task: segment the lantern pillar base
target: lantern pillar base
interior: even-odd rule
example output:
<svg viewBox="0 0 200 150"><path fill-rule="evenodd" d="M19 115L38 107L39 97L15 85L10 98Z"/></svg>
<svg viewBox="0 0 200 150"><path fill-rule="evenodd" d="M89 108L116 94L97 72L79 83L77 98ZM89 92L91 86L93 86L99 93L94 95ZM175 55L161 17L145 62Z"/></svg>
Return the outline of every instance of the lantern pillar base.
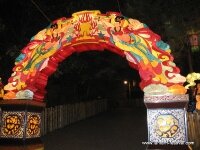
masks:
<svg viewBox="0 0 200 150"><path fill-rule="evenodd" d="M189 98L188 95L181 94L183 95L145 95L144 98L144 102L147 108L147 113L148 135L148 141L149 145L148 145L147 149L172 149L176 148L179 149L183 148L183 149L187 150L188 146L187 124L186 111L186 106L188 102Z"/></svg>
<svg viewBox="0 0 200 150"><path fill-rule="evenodd" d="M34 144L38 145L38 142L40 146L42 143L40 139L41 135L41 113L45 106L45 104L43 103L37 102L33 100L0 100L0 141L1 145L0 149L3 149L2 145L3 146L8 148L8 146L14 147L14 146L18 147L22 147L26 146L26 147L30 146L34 147Z"/></svg>

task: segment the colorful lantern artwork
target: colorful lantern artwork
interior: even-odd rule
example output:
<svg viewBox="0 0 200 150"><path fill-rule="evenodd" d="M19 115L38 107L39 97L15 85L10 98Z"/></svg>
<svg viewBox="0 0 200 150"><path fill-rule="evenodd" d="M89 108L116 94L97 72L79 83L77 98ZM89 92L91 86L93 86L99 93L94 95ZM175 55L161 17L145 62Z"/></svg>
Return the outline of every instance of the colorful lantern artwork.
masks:
<svg viewBox="0 0 200 150"><path fill-rule="evenodd" d="M0 79L0 99L2 99L4 95L4 87L2 83L1 78Z"/></svg>
<svg viewBox="0 0 200 150"><path fill-rule="evenodd" d="M38 113L30 113L29 111L27 121L27 128L26 130L27 138L40 137L40 127L41 121L40 114Z"/></svg>
<svg viewBox="0 0 200 150"><path fill-rule="evenodd" d="M195 94L193 94L195 97L196 102L194 102L194 104L196 103L196 109L200 110L200 83L197 83L197 86L195 82L196 80L200 80L200 73L196 73L194 72L189 74L188 74L186 78L186 81L189 83L185 86L187 90L188 89L190 88L188 87L192 87L196 86L196 90L195 88L193 92Z"/></svg>
<svg viewBox="0 0 200 150"><path fill-rule="evenodd" d="M48 82L48 78L57 68L59 63L75 52L82 52L92 50L96 50L103 51L104 49L109 50L126 58L129 62L130 66L138 70L142 81L141 81L140 86L144 91L145 93L152 94L161 94L165 93L172 94L184 94L186 91L182 84L186 81L185 77L181 76L178 68L173 61L173 58L170 53L171 51L169 45L163 42L160 37L152 31L144 24L134 19L125 17L118 13L114 12L109 12L105 14L101 14L100 11L82 11L73 14L71 18L61 18L52 22L49 26L41 31L33 37L28 45L24 48L23 48L21 53L16 59L12 74L4 88L7 92L4 97L4 99L12 99L29 98L38 101L43 101L46 92L45 88Z"/></svg>
<svg viewBox="0 0 200 150"><path fill-rule="evenodd" d="M4 123L1 130L1 137L10 138L15 137L22 138L23 136L24 121L23 123L24 113L22 112L4 112L2 118L2 119Z"/></svg>
<svg viewBox="0 0 200 150"><path fill-rule="evenodd" d="M177 120L174 116L170 115L161 115L157 117L156 122L156 132L159 136L169 138L175 137L174 136L177 132L178 128L179 130L178 118Z"/></svg>
<svg viewBox="0 0 200 150"><path fill-rule="evenodd" d="M200 83L197 84L196 98L196 109L200 110Z"/></svg>
<svg viewBox="0 0 200 150"><path fill-rule="evenodd" d="M189 89L189 87L194 86L196 85L195 80L200 80L200 73L196 73L194 72L192 73L191 73L186 76L186 80L188 84L184 87L187 89Z"/></svg>
<svg viewBox="0 0 200 150"><path fill-rule="evenodd" d="M12 100L15 102L9 101L7 101L0 103L0 107L1 111L0 114L1 119L0 134L0 139L17 139L21 140L22 139L26 139L39 138L41 135L41 110L42 110L44 106L39 104L33 103L27 103L29 102L36 102L34 101L30 101ZM27 107L28 105L29 109L28 111ZM26 110L22 109L26 107ZM45 103L40 103L43 104Z"/></svg>

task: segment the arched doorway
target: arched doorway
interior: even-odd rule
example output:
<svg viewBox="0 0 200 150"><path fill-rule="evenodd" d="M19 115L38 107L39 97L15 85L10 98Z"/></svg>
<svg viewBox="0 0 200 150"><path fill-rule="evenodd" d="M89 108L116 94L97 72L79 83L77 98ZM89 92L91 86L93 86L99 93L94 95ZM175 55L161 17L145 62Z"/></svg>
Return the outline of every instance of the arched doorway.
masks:
<svg viewBox="0 0 200 150"><path fill-rule="evenodd" d="M95 51L91 51L79 53L74 53L66 59L60 64L55 72L48 78L48 82L46 88L47 92L45 96L45 102L48 107L67 103L75 101L85 101L93 99L101 99L106 98L109 102L111 108L118 106L124 106L129 104L134 107L136 94L140 92L141 96L140 104L144 106L142 92L139 88L140 77L137 70L133 69L129 66L127 61L122 57L107 50L102 51L104 52ZM133 86L133 80L137 85ZM138 88L137 93L134 88ZM129 82L126 84L123 82L125 81ZM139 101L136 106L139 106Z"/></svg>
<svg viewBox="0 0 200 150"><path fill-rule="evenodd" d="M82 11L73 14L71 18L62 18L54 21L45 29L41 31L33 37L28 45L23 49L21 54L16 59L15 66L13 69L13 73L9 79L8 84L3 88L8 92L4 95L4 99L31 99L35 101L43 102L44 96L46 92L45 88L48 82L48 78L57 68L60 62L61 62L75 52L80 52L96 50L102 51L106 49L123 57L128 61L130 66L138 71L141 78L140 86L143 90L146 96L144 99L148 110L147 116L148 114L149 142L164 144L169 143L176 145L183 144L187 139L185 111L184 109L188 99L185 94L187 90L182 86L186 79L178 73L181 71L176 66L170 53L170 47L161 40L160 36L154 33L144 24L137 20L125 17L118 13L113 12L109 12L106 14L102 14L98 11ZM162 130L163 124L166 124L170 120L170 125L164 125L164 130Z"/></svg>

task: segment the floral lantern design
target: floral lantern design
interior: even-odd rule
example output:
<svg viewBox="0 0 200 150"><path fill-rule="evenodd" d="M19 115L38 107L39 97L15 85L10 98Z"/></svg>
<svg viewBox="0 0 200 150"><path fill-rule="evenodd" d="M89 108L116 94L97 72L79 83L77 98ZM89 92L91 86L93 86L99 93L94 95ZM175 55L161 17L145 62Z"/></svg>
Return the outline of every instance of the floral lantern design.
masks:
<svg viewBox="0 0 200 150"><path fill-rule="evenodd" d="M148 136L148 141L155 144L170 144L179 146L179 144L187 142L187 121L185 107L188 101L188 96L185 94L189 86L194 83L192 79L186 87L182 86L187 79L180 74L180 70L173 61L174 59L171 53L170 45L161 40L160 36L155 33L145 24L137 20L123 16L119 13L115 12L110 12L103 14L97 10L90 11L86 10L72 14L72 18L61 18L54 21L46 28L33 36L29 44L22 49L21 53L15 60L15 64L12 74L4 88L5 92L3 99L7 100L5 103L16 101L26 108L28 103L33 107L29 111L25 110L6 110L2 100L2 114L3 122L2 133L2 138L40 138L41 111L44 106L40 103L44 101L44 97L47 92L45 88L47 84L49 76L56 71L59 64L74 52L82 52L96 50L101 51L108 50L125 58L131 67L138 70L141 80L139 84L140 88L144 91L144 102L147 108ZM198 34L191 34L190 40L194 48L198 46ZM32 101L23 101L25 100L34 100ZM14 119L14 122L9 121Z"/></svg>
<svg viewBox="0 0 200 150"><path fill-rule="evenodd" d="M8 81L8 84L4 86L5 94L3 99L32 99L40 102L44 100L44 96L46 92L45 88L48 82L48 78L57 68L58 64L75 52L82 52L92 50L102 51L105 49L113 52L121 56L126 58L130 66L139 72L141 79L140 86L143 91L148 94L185 94L186 92L183 83L187 80L182 76L180 74L180 70L173 61L173 56L170 54L171 52L169 45L163 42L159 36L148 28L148 26L135 19L125 17L118 13L114 12L109 12L105 14L101 14L100 11L82 11L73 14L71 18L63 18L55 20L46 28L34 36L26 47L22 49L22 53L15 60L15 66L12 74Z"/></svg>

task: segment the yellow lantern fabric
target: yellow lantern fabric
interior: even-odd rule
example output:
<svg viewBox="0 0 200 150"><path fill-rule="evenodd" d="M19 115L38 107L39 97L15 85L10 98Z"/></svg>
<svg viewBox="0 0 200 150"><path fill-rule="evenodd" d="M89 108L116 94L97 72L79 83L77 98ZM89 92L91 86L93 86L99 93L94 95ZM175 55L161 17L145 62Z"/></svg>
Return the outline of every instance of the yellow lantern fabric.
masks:
<svg viewBox="0 0 200 150"><path fill-rule="evenodd" d="M186 91L182 84L186 81L185 77L181 76L179 68L176 66L170 53L171 51L169 45L163 42L160 37L152 31L144 24L137 20L123 16L119 13L113 12L109 12L105 14L101 14L99 10L94 11L82 11L73 14L71 18L61 18L52 22L49 26L41 31L33 37L28 45L23 49L21 53L16 59L12 74L7 84L4 88L7 92L4 98L9 99L16 98L17 93L22 90L28 90L30 96L33 92L33 99L35 100L42 101L46 92L45 87L48 81L48 77L55 71L59 63L61 62L74 52L81 52L89 50L97 50L102 51L106 49L118 54L126 58L132 68L138 69L141 79L140 87L150 93L156 90L154 89L155 85L157 90L161 88L164 93L173 93L184 94ZM19 94L22 98L27 96ZM10 94L11 92L16 94Z"/></svg>

